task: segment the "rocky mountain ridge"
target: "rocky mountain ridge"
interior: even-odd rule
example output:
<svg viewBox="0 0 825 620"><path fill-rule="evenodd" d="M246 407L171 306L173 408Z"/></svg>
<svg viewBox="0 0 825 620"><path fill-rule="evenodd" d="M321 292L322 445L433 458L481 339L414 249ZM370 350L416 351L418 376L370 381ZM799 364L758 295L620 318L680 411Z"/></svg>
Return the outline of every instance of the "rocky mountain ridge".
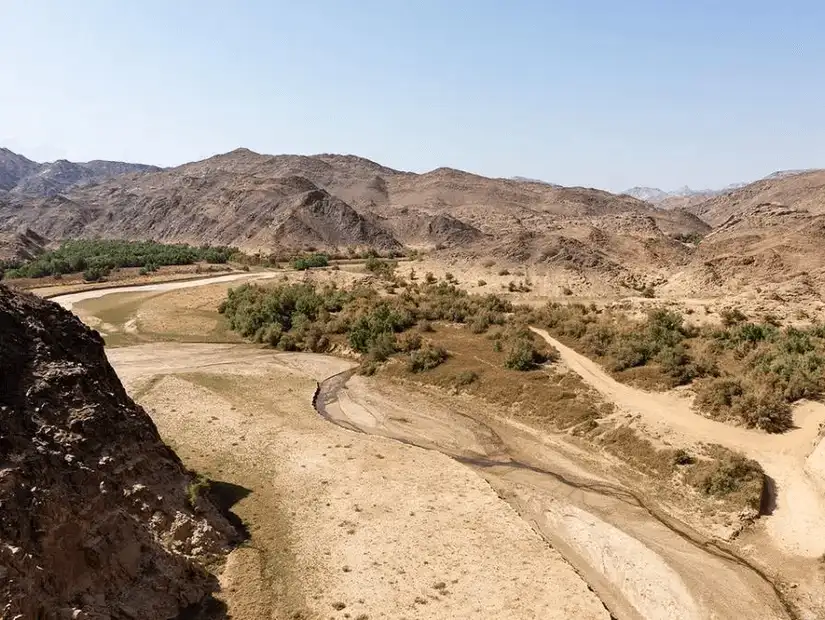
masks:
<svg viewBox="0 0 825 620"><path fill-rule="evenodd" d="M246 251L285 254L314 250L339 251L356 248L397 251L403 248L436 251L443 260L498 261L508 264L533 264L560 279L617 291L640 290L646 283L667 281L676 273L685 278L702 271L725 246L713 246L721 236L708 235L731 216L763 204L791 205L815 218L821 206L819 171L776 176L715 196L672 197L655 205L628 195L616 195L592 188L563 187L527 179L490 178L446 167L423 173L400 171L354 155L266 155L240 149L169 169L120 175L91 185L75 186L55 195L26 196L10 193L0 197L0 231L30 230L54 242L75 237L99 237L235 245ZM763 231L759 227L765 218L740 218L742 253L763 253L777 235L775 225ZM28 162L16 159L14 170L26 170ZM796 243L802 257L811 245ZM724 235L740 235L732 223ZM795 226L788 234L797 235L802 228ZM783 278L781 270L770 277Z"/></svg>

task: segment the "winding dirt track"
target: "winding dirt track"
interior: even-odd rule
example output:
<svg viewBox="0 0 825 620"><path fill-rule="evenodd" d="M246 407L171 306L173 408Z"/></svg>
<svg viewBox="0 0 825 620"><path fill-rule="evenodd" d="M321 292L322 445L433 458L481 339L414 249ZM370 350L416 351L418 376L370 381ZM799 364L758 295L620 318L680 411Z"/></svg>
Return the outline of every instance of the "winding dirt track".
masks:
<svg viewBox="0 0 825 620"><path fill-rule="evenodd" d="M348 430L395 440L446 456L472 469L578 570L615 617L622 619L794 618L778 590L760 570L727 548L708 540L646 505L641 498L615 481L592 473L562 439L531 433L506 422L427 400L427 396L340 373L341 360L309 355L278 355L243 345L164 345L122 347L109 352L114 367L125 378L177 375L220 368L223 373L245 372L271 364L322 381L313 403L326 419ZM692 439L720 443L743 450L759 460L780 484L780 493L803 480L787 471L792 464L802 470L801 462L810 451L814 428L823 412L811 407L807 417L799 415L800 431L778 438L724 426L691 413L688 402L668 394L647 394L616 383L596 365L539 331L561 352L564 363L620 407ZM779 508L771 526L781 542L810 550L813 543ZM125 291L121 289L100 289L54 299L67 307L84 300ZM215 283L219 278L163 284L138 289L164 291ZM783 441L779 454L767 442L775 439ZM425 471L411 470L404 475L424 477ZM402 520L396 524L400 532L411 526ZM511 618L535 616L513 611ZM815 509L807 514L814 520L819 517ZM427 617L442 617L432 609ZM455 611L447 617L467 617ZM224 278L229 282L249 275Z"/></svg>
<svg viewBox="0 0 825 620"><path fill-rule="evenodd" d="M779 547L795 555L820 558L825 552L825 538L821 535L825 524L825 495L821 492L820 483L806 468L806 461L818 444L820 426L825 420L825 404L806 401L795 408L794 415L796 428L782 435L770 435L761 431L735 427L701 416L693 411L689 399L674 393L650 393L620 383L611 377L596 363L553 338L544 330L533 328L535 332L558 350L562 361L601 394L626 412L640 415L646 423L667 434L676 434L689 441L715 443L740 452L761 463L766 473L774 482L776 493L776 506L772 513L763 517L766 528Z"/></svg>

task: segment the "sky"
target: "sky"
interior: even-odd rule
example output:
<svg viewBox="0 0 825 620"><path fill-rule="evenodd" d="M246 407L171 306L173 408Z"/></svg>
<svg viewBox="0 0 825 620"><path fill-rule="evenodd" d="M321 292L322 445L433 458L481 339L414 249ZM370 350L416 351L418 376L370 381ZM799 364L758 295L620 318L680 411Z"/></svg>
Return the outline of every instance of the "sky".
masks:
<svg viewBox="0 0 825 620"><path fill-rule="evenodd" d="M825 166L825 4L817 0L690 0L305 0L281 1L143 0L134 3L105 0L0 0L0 145L39 161L113 159L170 166L243 147L264 153L353 153L395 168L419 172L446 166L497 177L521 176L618 191L634 186L713 188L758 178L777 170Z"/></svg>

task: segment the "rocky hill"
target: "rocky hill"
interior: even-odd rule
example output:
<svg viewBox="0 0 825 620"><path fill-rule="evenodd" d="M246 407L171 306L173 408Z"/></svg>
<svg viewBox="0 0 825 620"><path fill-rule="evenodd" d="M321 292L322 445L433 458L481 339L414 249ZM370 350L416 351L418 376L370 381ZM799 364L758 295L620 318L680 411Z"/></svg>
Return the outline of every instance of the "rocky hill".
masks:
<svg viewBox="0 0 825 620"><path fill-rule="evenodd" d="M35 232L27 228L12 232L6 232L0 231L0 261L15 262L29 260L42 253L47 242L48 241Z"/></svg>
<svg viewBox="0 0 825 620"><path fill-rule="evenodd" d="M53 196L75 187L96 183L119 175L161 170L157 166L98 160L80 163L58 160L51 163L41 163L35 162L4 148L0 148L0 189L14 196L25 197L40 197Z"/></svg>
<svg viewBox="0 0 825 620"><path fill-rule="evenodd" d="M812 171L776 173L766 178L741 188L688 207L688 209L712 226L719 226L730 218L738 217L760 206L781 207L808 212L815 215L825 213L825 170L812 170Z"/></svg>
<svg viewBox="0 0 825 620"><path fill-rule="evenodd" d="M201 566L201 562L218 560L237 534L206 498L192 493L194 476L184 469L174 452L162 442L149 416L128 397L106 358L101 337L57 305L32 296L15 293L0 285L0 507L0 605L2 618L77 618L91 620L109 618L175 618L210 595L217 583Z"/></svg>

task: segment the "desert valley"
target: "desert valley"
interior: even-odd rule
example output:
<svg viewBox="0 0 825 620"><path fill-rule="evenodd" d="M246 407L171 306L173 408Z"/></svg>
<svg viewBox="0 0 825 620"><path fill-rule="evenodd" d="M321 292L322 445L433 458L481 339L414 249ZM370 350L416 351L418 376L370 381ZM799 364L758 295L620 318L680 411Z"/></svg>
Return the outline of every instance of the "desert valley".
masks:
<svg viewBox="0 0 825 620"><path fill-rule="evenodd" d="M825 169L779 173L717 192L670 195L643 187L624 194L518 178L489 178L446 167L412 174L352 155L265 155L242 149L172 168L104 161L40 163L0 148L0 460L0 618L373 619L384 618L825 619L825 255Z"/></svg>

